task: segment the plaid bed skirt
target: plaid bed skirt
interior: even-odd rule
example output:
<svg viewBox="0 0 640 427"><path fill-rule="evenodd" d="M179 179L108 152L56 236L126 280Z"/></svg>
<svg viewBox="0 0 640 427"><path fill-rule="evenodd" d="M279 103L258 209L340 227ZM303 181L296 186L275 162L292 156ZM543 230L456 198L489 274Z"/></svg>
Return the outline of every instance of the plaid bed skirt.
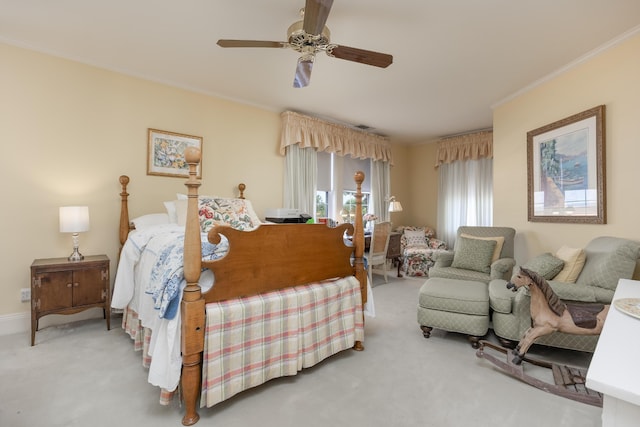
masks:
<svg viewBox="0 0 640 427"><path fill-rule="evenodd" d="M245 298L207 304L206 309L207 313L201 401L201 407L210 407L242 391L264 383L273 378L294 375L301 369L313 366L333 354L352 347L356 341L364 341L364 326L359 282L353 276L333 281L296 287Z"/></svg>

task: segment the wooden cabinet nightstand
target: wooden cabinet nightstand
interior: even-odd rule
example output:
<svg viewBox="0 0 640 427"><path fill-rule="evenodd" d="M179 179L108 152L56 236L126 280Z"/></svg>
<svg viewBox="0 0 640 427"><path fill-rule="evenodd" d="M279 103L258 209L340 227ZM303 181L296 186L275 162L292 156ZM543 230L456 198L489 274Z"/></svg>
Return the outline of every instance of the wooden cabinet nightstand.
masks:
<svg viewBox="0 0 640 427"><path fill-rule="evenodd" d="M41 317L51 314L71 314L95 307L102 307L104 317L107 323L107 328L110 329L110 298L109 259L105 254L95 256L87 256L83 261L69 261L65 258L35 259L31 266L31 346L35 344L35 333L38 329L38 322Z"/></svg>

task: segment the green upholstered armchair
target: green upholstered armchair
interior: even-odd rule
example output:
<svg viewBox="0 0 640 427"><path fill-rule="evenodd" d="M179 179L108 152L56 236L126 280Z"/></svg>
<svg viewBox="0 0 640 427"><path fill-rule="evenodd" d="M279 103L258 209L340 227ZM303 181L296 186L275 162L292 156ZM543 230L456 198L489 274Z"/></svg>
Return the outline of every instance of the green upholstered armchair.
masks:
<svg viewBox="0 0 640 427"><path fill-rule="evenodd" d="M460 226L457 231L457 236L453 251L440 251L434 254L435 264L429 269L429 278L435 277L483 282L488 284L492 279L509 279L515 266L514 253L514 245L515 229L508 227L470 226Z"/></svg>
<svg viewBox="0 0 640 427"><path fill-rule="evenodd" d="M561 299L573 301L611 303L619 279L631 279L638 265L640 254L640 243L627 239L615 237L597 237L590 241L584 249L584 265L577 276L574 283L553 279L548 281L553 290ZM519 341L526 330L531 326L530 307L530 297L527 289L521 288L516 294L506 288L507 280L498 279L490 281L489 288L490 305L492 310L492 323L495 334L502 339L505 345ZM577 335L555 332L538 339L535 343L549 346L589 352L594 352L598 339L598 335ZM529 267L531 260L523 266Z"/></svg>

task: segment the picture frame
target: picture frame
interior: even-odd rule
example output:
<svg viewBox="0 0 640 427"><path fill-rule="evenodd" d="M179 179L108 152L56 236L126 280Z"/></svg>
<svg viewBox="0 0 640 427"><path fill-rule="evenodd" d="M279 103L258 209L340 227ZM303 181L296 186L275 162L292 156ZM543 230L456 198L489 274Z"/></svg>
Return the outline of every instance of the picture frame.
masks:
<svg viewBox="0 0 640 427"><path fill-rule="evenodd" d="M188 178L189 173L189 169L184 156L186 147L197 147L200 151L202 157L202 146L203 138L196 136L172 132L149 128L148 133L147 166L147 175L153 175L175 177ZM202 178L201 168L202 160L197 167L197 178Z"/></svg>
<svg viewBox="0 0 640 427"><path fill-rule="evenodd" d="M531 131L527 133L528 221L535 222L606 224L605 115L605 105L601 105Z"/></svg>

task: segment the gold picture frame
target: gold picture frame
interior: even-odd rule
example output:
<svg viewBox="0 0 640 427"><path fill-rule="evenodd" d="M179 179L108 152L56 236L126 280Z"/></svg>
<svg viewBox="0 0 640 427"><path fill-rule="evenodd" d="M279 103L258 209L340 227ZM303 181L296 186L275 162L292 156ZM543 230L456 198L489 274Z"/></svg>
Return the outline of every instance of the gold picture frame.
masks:
<svg viewBox="0 0 640 427"><path fill-rule="evenodd" d="M203 137L201 137L148 128L148 135L147 166L147 175L153 175L188 178L189 169L184 156L185 149L192 146L198 148L202 154ZM202 160L197 168L197 177L202 178L201 168Z"/></svg>
<svg viewBox="0 0 640 427"><path fill-rule="evenodd" d="M605 147L605 105L601 105L531 131L527 133L528 193L528 221L535 222L574 223L606 224Z"/></svg>

